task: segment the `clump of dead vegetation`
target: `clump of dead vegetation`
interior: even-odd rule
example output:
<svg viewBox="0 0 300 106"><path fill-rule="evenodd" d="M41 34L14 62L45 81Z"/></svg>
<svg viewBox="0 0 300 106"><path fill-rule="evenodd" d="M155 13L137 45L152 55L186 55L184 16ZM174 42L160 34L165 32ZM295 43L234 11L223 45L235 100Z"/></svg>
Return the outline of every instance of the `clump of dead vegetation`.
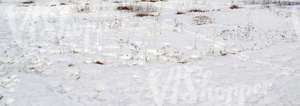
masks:
<svg viewBox="0 0 300 106"><path fill-rule="evenodd" d="M26 4L26 5L30 4L34 4L34 2L32 1L24 1L26 2L22 2L22 4Z"/></svg>
<svg viewBox="0 0 300 106"><path fill-rule="evenodd" d="M75 65L73 64L68 64L68 67L73 67Z"/></svg>
<svg viewBox="0 0 300 106"><path fill-rule="evenodd" d="M196 16L195 18L194 16L193 22L194 20L194 24L199 25L209 24L213 23L213 19L207 16Z"/></svg>
<svg viewBox="0 0 300 106"><path fill-rule="evenodd" d="M118 5L117 10L122 11L134 11L135 10L133 6L119 6Z"/></svg>
<svg viewBox="0 0 300 106"><path fill-rule="evenodd" d="M157 10L155 7L151 6L119 6L118 5L117 10L121 11L125 11L139 13L147 13L156 12Z"/></svg>
<svg viewBox="0 0 300 106"><path fill-rule="evenodd" d="M104 65L105 63L103 61L99 60L87 60L89 61L85 61L85 63L90 64Z"/></svg>
<svg viewBox="0 0 300 106"><path fill-rule="evenodd" d="M116 8L119 12L120 11L132 12L136 14L135 16L139 17L152 16L156 16L152 14L155 12L157 12L157 9L155 7L151 6L134 6L130 5L132 6L119 6Z"/></svg>
<svg viewBox="0 0 300 106"><path fill-rule="evenodd" d="M103 65L105 64L101 61L97 60L93 62L95 63L93 64Z"/></svg>
<svg viewBox="0 0 300 106"><path fill-rule="evenodd" d="M230 9L237 9L242 8L237 5L232 5L231 4Z"/></svg>
<svg viewBox="0 0 300 106"><path fill-rule="evenodd" d="M207 9L192 9L185 12L181 11L179 11L175 14L180 15L187 13L203 13L210 12L221 11L221 9L209 9L211 10Z"/></svg>
<svg viewBox="0 0 300 106"><path fill-rule="evenodd" d="M135 15L138 17L142 17L151 16L155 16L152 14L143 13L139 13Z"/></svg>
<svg viewBox="0 0 300 106"><path fill-rule="evenodd" d="M58 5L68 5L65 3L61 3Z"/></svg>
<svg viewBox="0 0 300 106"><path fill-rule="evenodd" d="M209 10L205 10L197 9L192 9L187 12L209 12Z"/></svg>
<svg viewBox="0 0 300 106"><path fill-rule="evenodd" d="M185 12L178 11L176 14L179 15L185 14Z"/></svg>
<svg viewBox="0 0 300 106"><path fill-rule="evenodd" d="M123 3L120 1L113 1L113 3Z"/></svg>
<svg viewBox="0 0 300 106"><path fill-rule="evenodd" d="M67 5L67 3L62 3L64 2L57 4L61 6ZM56 4L51 4L50 7L54 7L58 5Z"/></svg>
<svg viewBox="0 0 300 106"><path fill-rule="evenodd" d="M21 2L21 5L25 7L32 6L30 5L35 5L35 2L33 1L24 1L26 2Z"/></svg>

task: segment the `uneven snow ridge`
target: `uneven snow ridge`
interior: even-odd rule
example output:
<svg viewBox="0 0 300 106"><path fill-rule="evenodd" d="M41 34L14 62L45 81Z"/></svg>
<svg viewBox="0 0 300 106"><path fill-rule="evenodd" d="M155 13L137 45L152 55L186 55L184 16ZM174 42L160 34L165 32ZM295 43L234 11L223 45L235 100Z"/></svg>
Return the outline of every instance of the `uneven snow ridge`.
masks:
<svg viewBox="0 0 300 106"><path fill-rule="evenodd" d="M300 2L296 0L285 0L277 1L255 0L251 1L241 0L121 0L37 0L30 1L14 0L0 0L0 106L300 106Z"/></svg>

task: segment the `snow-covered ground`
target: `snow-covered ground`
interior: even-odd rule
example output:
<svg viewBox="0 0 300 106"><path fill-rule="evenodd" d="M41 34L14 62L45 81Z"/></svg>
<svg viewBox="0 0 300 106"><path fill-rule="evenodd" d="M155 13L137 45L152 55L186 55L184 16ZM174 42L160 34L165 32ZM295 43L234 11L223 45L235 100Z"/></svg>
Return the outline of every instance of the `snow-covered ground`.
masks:
<svg viewBox="0 0 300 106"><path fill-rule="evenodd" d="M296 1L283 2L281 6L274 4L263 5L259 0L254 3L244 0L237 0L233 2L229 0L163 0L156 2L138 2L134 0L43 0L36 0L32 3L19 0L0 0L0 106L300 106L300 3ZM233 4L237 5L241 8L229 9ZM294 5L285 5L289 3Z"/></svg>

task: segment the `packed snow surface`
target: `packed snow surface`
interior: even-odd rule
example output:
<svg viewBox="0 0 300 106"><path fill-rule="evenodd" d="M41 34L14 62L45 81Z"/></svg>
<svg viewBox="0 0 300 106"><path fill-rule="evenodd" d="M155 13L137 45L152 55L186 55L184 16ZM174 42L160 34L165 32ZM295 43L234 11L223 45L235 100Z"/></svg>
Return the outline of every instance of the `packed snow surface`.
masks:
<svg viewBox="0 0 300 106"><path fill-rule="evenodd" d="M275 1L268 4L262 3L264 1L223 0L118 0L35 0L31 2L23 0L0 0L0 106L300 106L300 1L287 1L281 0L280 4Z"/></svg>

